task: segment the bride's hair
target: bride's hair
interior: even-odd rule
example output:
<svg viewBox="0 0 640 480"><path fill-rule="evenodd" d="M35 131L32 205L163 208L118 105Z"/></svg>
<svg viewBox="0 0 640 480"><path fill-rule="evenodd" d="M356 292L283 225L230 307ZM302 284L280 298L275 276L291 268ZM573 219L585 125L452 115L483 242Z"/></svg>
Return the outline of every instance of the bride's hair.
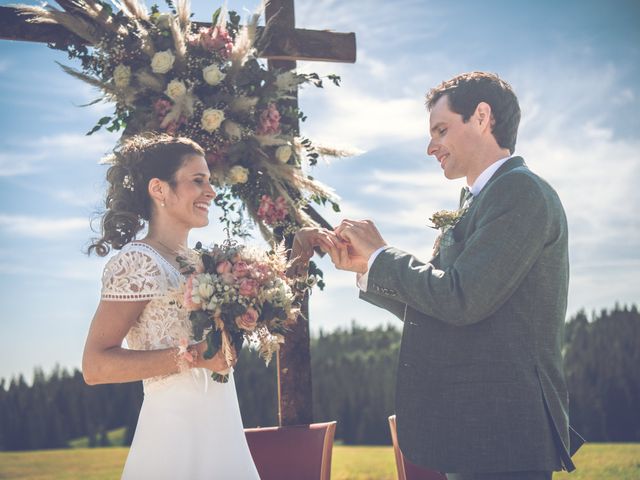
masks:
<svg viewBox="0 0 640 480"><path fill-rule="evenodd" d="M204 155L203 149L195 142L189 139L161 134L146 133L129 138L121 143L106 160L113 165L107 171L106 177L108 184L105 204L106 210L101 216L101 238L93 238L88 250L89 255L93 251L100 256L106 256L112 248L118 250L136 238L137 233L145 227L145 221L150 221L152 210L152 202L148 192L149 181L154 178L166 181L173 188L175 184L175 173L183 164L186 155Z"/></svg>

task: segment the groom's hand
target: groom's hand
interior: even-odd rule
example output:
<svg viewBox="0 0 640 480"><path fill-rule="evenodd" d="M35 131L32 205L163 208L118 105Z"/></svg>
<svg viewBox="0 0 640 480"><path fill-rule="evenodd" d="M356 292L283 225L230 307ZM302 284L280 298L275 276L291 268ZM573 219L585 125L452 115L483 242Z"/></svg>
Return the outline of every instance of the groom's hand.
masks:
<svg viewBox="0 0 640 480"><path fill-rule="evenodd" d="M367 263L370 256L378 249L387 245L387 244L372 221L368 220L357 221L345 219L335 230L337 236L344 242L348 244L350 254L357 257L364 257Z"/></svg>
<svg viewBox="0 0 640 480"><path fill-rule="evenodd" d="M355 272L358 273L365 273L368 269L368 257L359 256L354 253L349 244L341 240L336 237L336 241L333 247L328 250L328 252L334 265L337 269Z"/></svg>

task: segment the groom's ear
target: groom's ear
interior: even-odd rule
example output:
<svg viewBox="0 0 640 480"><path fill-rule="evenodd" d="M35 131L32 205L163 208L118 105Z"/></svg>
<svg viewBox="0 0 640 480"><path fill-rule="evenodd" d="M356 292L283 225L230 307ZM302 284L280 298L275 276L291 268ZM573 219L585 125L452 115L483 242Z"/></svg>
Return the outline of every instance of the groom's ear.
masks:
<svg viewBox="0 0 640 480"><path fill-rule="evenodd" d="M477 125L480 129L482 131L488 130L490 133L493 121L491 107L488 103L484 102L479 102L474 113L474 118Z"/></svg>

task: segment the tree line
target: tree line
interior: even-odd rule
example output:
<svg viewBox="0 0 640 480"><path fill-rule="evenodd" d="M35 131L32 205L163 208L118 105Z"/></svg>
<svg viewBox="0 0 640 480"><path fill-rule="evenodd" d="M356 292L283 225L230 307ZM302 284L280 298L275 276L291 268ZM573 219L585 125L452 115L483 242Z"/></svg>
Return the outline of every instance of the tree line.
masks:
<svg viewBox="0 0 640 480"><path fill-rule="evenodd" d="M635 305L592 314L590 319L581 311L566 323L565 366L570 394L570 412L572 425L591 442L640 441L640 347L640 315ZM80 371L56 368L48 374L37 368L30 385L22 375L8 381L0 379L0 450L24 450L66 447L71 439L88 437L90 447L109 445L106 433L115 428L126 426L125 443L131 443L143 397L141 383L86 386ZM387 417L394 413L395 372L402 332L393 326L366 329L353 323L350 328L313 336L311 340L314 413L315 421L338 420L336 439L348 444L390 444ZM277 399L275 362L268 367L252 352L243 349L236 369L235 380L244 423L248 427L277 425Z"/></svg>

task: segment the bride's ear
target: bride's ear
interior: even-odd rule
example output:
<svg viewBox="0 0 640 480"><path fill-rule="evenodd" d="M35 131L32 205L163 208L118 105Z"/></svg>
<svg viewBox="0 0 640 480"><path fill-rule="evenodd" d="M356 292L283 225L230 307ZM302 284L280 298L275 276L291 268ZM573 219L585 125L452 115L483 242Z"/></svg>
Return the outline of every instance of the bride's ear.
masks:
<svg viewBox="0 0 640 480"><path fill-rule="evenodd" d="M154 203L163 204L165 199L166 193L166 183L161 180L157 178L153 178L149 182L148 187L148 191L150 198L156 202Z"/></svg>
<svg viewBox="0 0 640 480"><path fill-rule="evenodd" d="M484 102L480 102L477 106L474 115L476 121L479 128L483 131L488 128L491 133L492 118L492 114L491 107L488 103Z"/></svg>

